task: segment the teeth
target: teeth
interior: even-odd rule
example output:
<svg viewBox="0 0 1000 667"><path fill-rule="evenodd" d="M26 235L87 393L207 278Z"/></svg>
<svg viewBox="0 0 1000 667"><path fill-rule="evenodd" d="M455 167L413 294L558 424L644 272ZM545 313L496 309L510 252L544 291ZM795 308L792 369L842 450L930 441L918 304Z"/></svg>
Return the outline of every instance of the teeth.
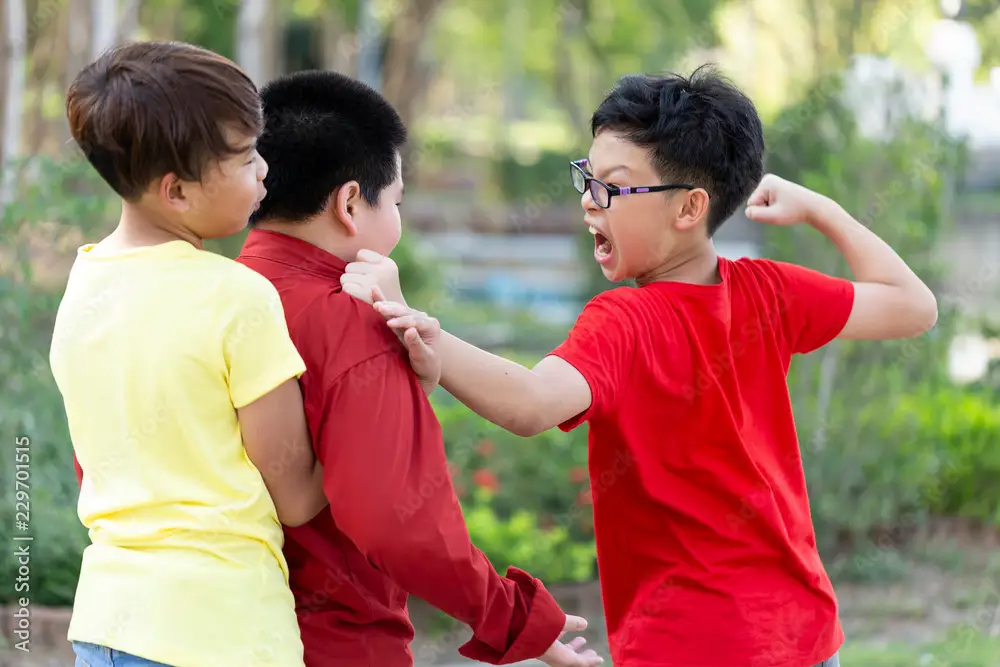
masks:
<svg viewBox="0 0 1000 667"><path fill-rule="evenodd" d="M589 233L595 236L600 232L593 226L589 226L588 229Z"/></svg>

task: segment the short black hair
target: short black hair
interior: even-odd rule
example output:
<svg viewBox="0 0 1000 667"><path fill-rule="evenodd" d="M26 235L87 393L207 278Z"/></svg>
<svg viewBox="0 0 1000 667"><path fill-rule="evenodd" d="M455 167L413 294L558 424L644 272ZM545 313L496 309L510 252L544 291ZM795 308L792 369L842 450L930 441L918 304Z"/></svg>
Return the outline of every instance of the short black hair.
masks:
<svg viewBox="0 0 1000 667"><path fill-rule="evenodd" d="M187 181L201 181L212 160L223 160L246 151L250 146L231 142L225 134L228 128L256 138L262 127L259 93L250 78L232 61L206 49L180 42L139 42L113 47L82 69L71 84L66 95L66 112L71 135L89 162L114 191L126 201L138 201L151 183L170 172Z"/></svg>
<svg viewBox="0 0 1000 667"><path fill-rule="evenodd" d="M649 148L653 164L665 182L682 182L706 189L711 201L708 219L708 232L710 236L744 203L764 176L764 142L762 125L753 102L731 82L717 73L711 65L702 65L689 77L673 73L662 76L632 75L624 76L598 107L590 120L594 137L602 130L616 131L636 145Z"/></svg>
<svg viewBox="0 0 1000 667"><path fill-rule="evenodd" d="M359 183L362 197L371 205L376 205L383 190L395 180L398 174L397 157L407 138L406 129L399 115L384 97L366 84L339 73L324 71L300 71L277 79L265 85L261 92L265 128L256 145L260 154L269 165L268 174L264 182L268 194L250 220L251 225L270 219L303 221L321 212L333 190L354 179Z"/></svg>

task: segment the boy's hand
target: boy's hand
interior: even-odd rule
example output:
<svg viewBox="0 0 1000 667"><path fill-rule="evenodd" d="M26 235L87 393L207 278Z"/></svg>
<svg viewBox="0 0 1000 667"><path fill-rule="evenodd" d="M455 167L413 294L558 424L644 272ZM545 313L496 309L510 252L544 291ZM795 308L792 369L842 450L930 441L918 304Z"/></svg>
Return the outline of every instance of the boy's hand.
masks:
<svg viewBox="0 0 1000 667"><path fill-rule="evenodd" d="M760 223L776 225L791 225L810 221L818 204L823 200L823 196L804 187L771 174L767 174L748 200L745 214L749 219Z"/></svg>
<svg viewBox="0 0 1000 667"><path fill-rule="evenodd" d="M441 332L438 320L403 304L387 301L379 286L372 288L371 296L375 310L381 314L406 347L412 368L417 375L427 395L430 395L439 383L442 369L442 362L435 349Z"/></svg>
<svg viewBox="0 0 1000 667"><path fill-rule="evenodd" d="M392 259L370 250L362 249L357 253L356 261L348 264L344 273L341 277L341 282L344 292L369 304L373 304L373 289L379 288L387 300L405 305L406 303L401 291L399 280L398 267Z"/></svg>
<svg viewBox="0 0 1000 667"><path fill-rule="evenodd" d="M580 652L581 648L585 645L586 641L583 637L577 637L565 644L557 639L543 655L538 659L551 667L595 667L603 663L603 659L594 651L590 649ZM563 632L578 632L587 628L587 621L581 617L566 615L566 622Z"/></svg>

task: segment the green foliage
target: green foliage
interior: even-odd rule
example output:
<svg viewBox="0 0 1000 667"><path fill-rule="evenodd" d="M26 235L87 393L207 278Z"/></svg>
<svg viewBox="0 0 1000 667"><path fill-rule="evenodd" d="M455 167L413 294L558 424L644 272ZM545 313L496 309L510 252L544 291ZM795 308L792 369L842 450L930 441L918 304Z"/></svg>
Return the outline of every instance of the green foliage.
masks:
<svg viewBox="0 0 1000 667"><path fill-rule="evenodd" d="M408 303L416 305L432 302L440 292L443 286L443 279L439 267L418 248L413 235L405 233L390 255L397 265L399 271L400 285Z"/></svg>
<svg viewBox="0 0 1000 667"><path fill-rule="evenodd" d="M197 0L180 0L180 39L198 45L235 60L236 56L236 27L240 4L238 0L212 0L208 3Z"/></svg>
<svg viewBox="0 0 1000 667"><path fill-rule="evenodd" d="M512 565L530 572L550 584L565 582L584 582L594 578L594 545L573 541L567 528L563 526L540 527L536 513L529 510L518 510L506 519L501 518L491 505L491 493L482 489L476 489L471 502L464 502L463 511L473 543L485 553L495 568L502 572Z"/></svg>
<svg viewBox="0 0 1000 667"><path fill-rule="evenodd" d="M496 171L496 179L505 202L533 202L540 208L576 201L578 195L571 185L569 163L572 158L569 154L557 151L541 151L533 160L524 160L510 153L501 154L493 163Z"/></svg>
<svg viewBox="0 0 1000 667"><path fill-rule="evenodd" d="M917 481L920 504L929 512L944 516L961 516L1000 523L1000 408L993 394L965 391L952 388L933 390L922 386L915 393L902 396L892 413L882 420L881 427L885 439L902 436L901 447L924 473Z"/></svg>
<svg viewBox="0 0 1000 667"><path fill-rule="evenodd" d="M497 481L491 504L503 517L511 517L518 509L531 508L544 524L568 524L575 537L586 538L593 532L589 507L586 503L587 479L587 446L585 428L566 434L554 429L530 438L518 437L479 417L449 396L439 399L435 396L433 403L442 427L449 459L453 467L453 478L459 489L471 489L484 484L479 476L488 474Z"/></svg>
<svg viewBox="0 0 1000 667"><path fill-rule="evenodd" d="M998 437L992 422L984 416L968 417L981 403L946 388L948 384L945 364L955 316L942 306L938 324L932 333L913 340L886 342L835 342L823 350L793 362L789 379L820 545L827 554L851 544L858 548L887 532L902 540L932 511L968 511L984 519L989 513L982 506L956 505L956 498L968 498L956 489L983 481L966 474L945 482L941 480L946 459L943 448L957 446L954 439ZM900 121L889 136L877 141L861 136L850 112L839 103L840 81L833 79L819 81L801 103L786 110L769 129L769 170L833 198L890 244L931 287L941 284L943 269L933 255L953 216L950 204L954 180L962 165L963 148L947 139L938 127L911 120ZM846 265L832 245L809 227L768 228L766 255L850 278ZM913 405L929 411L919 438L901 427L912 422ZM950 427L935 422L944 410L953 413L966 431L952 437ZM946 504L928 496L932 487L948 488ZM976 447L972 441L960 446Z"/></svg>
<svg viewBox="0 0 1000 667"><path fill-rule="evenodd" d="M73 598L86 534L75 515L77 488L72 462L72 450L62 403L49 369L48 353L55 312L61 292L38 286L33 280L38 263L29 248L64 243L67 229L82 229L85 238L107 224L114 211L103 183L86 164L37 158L18 165L18 198L0 214L0 232L14 252L13 262L0 270L0 396L0 431L8 438L0 464L0 476L11 483L4 483L4 503L0 509L0 539L11 545L16 511L25 511L14 503L14 439L28 437L30 460L27 467L30 496L30 529L22 534L32 535L31 587L32 601L41 604L65 603ZM0 579L13 582L16 569L12 548L0 553ZM0 604L16 594L11 586L0 592Z"/></svg>
<svg viewBox="0 0 1000 667"><path fill-rule="evenodd" d="M479 417L449 395L432 401L441 424L456 491L462 501L473 542L483 550L497 567L514 564L551 583L589 580L595 576L592 514L587 473L587 446L585 428L567 434L554 430L529 438L520 438Z"/></svg>

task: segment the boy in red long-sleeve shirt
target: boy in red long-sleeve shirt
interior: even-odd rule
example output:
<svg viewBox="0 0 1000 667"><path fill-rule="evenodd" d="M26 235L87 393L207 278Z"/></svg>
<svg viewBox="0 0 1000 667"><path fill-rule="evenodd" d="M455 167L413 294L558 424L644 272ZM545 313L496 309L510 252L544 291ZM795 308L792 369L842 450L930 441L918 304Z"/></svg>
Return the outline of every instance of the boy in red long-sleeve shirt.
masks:
<svg viewBox="0 0 1000 667"><path fill-rule="evenodd" d="M392 262L375 252L360 253L343 279L346 291L369 302L377 286L391 302L375 307L404 338L417 373L434 373L442 361L441 385L484 418L525 437L557 426L566 431L589 422L589 462L602 590L614 667L836 667L843 636L833 589L818 555L786 379L792 355L815 350L835 339L887 339L917 336L932 328L937 315L935 296L890 247L829 199L774 176L763 177L763 133L754 105L730 83L703 68L690 77L625 77L592 116L593 142L589 158L571 164L572 181L582 195L584 221L595 238L594 256L609 281L635 280L637 286L607 290L587 304L565 342L530 370L441 333L436 321L405 307ZM748 217L776 226L806 222L826 236L843 254L857 279L852 282L779 261L719 258L710 237L749 198Z"/></svg>
<svg viewBox="0 0 1000 667"><path fill-rule="evenodd" d="M399 241L401 229L398 207L404 194L399 153L407 133L397 113L378 93L357 81L333 72L303 72L276 80L262 89L265 126L256 148L271 167L264 183L269 193L251 219L251 231L237 260L266 277L279 291L290 334L307 367L301 381L308 423L330 508L304 527L286 528L284 548L297 605L307 667L411 667L413 630L405 606L410 593L471 626L474 636L460 650L464 656L500 665L538 657L552 666L592 667L603 662L593 651L580 651L582 638L565 645L556 640L564 630L583 630L584 619L566 616L540 581L514 567L501 577L470 540L448 471L440 425L425 395L438 383L435 376L422 386L394 335L375 311L342 292L340 278L361 247L371 247L388 254Z"/></svg>

